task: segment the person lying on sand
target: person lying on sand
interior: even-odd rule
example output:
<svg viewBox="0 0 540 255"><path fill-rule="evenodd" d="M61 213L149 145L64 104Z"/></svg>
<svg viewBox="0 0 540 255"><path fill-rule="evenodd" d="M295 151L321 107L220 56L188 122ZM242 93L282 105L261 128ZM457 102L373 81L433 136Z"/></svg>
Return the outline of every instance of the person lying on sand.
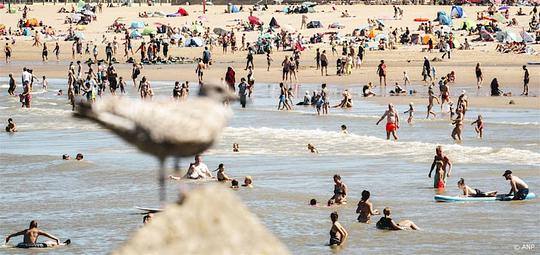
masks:
<svg viewBox="0 0 540 255"><path fill-rule="evenodd" d="M39 229L37 221L33 220L30 223L29 228L9 235L6 238L5 242L8 243L11 238L16 236L23 235L23 241L17 245L17 248L43 248L55 246L60 244L60 239L46 232ZM46 242L38 243L37 240L39 236L44 236L49 238L55 241L55 243ZM70 240L68 239L64 244L69 244Z"/></svg>
<svg viewBox="0 0 540 255"><path fill-rule="evenodd" d="M466 185L464 180L462 177L457 183L458 188L463 191L463 196L466 197L492 197L496 196L497 192L498 191L483 192L478 189L473 189L467 185Z"/></svg>

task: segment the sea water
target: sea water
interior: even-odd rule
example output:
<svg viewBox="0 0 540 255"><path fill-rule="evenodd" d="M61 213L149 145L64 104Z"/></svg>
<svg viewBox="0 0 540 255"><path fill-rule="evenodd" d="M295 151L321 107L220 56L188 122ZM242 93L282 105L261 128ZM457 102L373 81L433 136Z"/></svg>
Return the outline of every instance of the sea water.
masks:
<svg viewBox="0 0 540 255"><path fill-rule="evenodd" d="M385 140L384 119L379 126L374 125L387 108L361 99L361 86L347 86L354 98L354 109L332 108L328 116L318 116L312 106L294 106L293 111L277 111L279 88L277 84L256 84L254 93L244 110L236 103L232 104L234 116L219 142L202 157L211 170L224 162L227 174L241 181L245 175L253 176L255 189L240 189L236 193L248 207L294 254L334 254L327 246L331 224L329 216L332 211L339 211L339 220L349 233L349 239L340 254L432 254L436 253L505 254L516 252L516 247L539 246L539 200L513 202L435 203L432 197L439 192L433 189L433 180L427 177L437 145L442 145L454 165L443 194L459 195L456 183L462 176L471 187L487 191L492 190L507 193L511 188L501 175L508 168L529 184L531 192L540 193L540 110L472 108L467 112L462 143L455 143L450 136L452 128L448 114L440 112L436 105L437 118L425 121L425 105L417 105L414 124L406 124L407 115L400 114L399 142ZM56 96L58 89L66 90L66 81L51 79L46 93L36 86L31 109L22 109L17 97L7 96L6 79L0 79L0 120L14 119L20 132L14 134L0 133L0 236L26 228L30 220L37 219L42 228L63 239L70 238L73 245L49 251L60 254L106 254L129 238L130 234L142 226L142 216L133 206L158 207L157 160L144 154L95 124L73 118L67 96ZM363 224L356 221L356 205L363 190L369 190L374 207L380 211L385 207L391 207L395 221L412 219L423 231L378 231L373 224ZM324 204L333 194L333 174L340 174L349 189L348 205L330 208L315 208L307 205L312 197ZM174 81L153 82L156 98L171 98ZM483 114L485 125L484 139L479 139L470 124L478 114ZM305 91L321 90L319 85L293 85L297 102L301 101ZM331 105L339 103L343 87L329 85ZM168 182L168 201L173 201L177 198L178 183ZM62 154L74 155L84 153L84 161L62 161ZM138 98L137 90L128 82L126 96ZM315 145L320 153L310 153L305 146L309 143ZM342 124L348 125L350 135L338 132ZM16 249L2 249L0 253L13 254L22 252ZM240 152L232 153L232 143L240 144ZM190 93L196 94L198 85L193 82ZM396 109L401 113L409 108L399 104ZM182 167L186 168L191 158L181 160ZM194 188L205 183L189 182L189 186ZM172 162L168 163L168 171L172 172ZM21 238L14 238L11 243L16 244ZM454 95L461 88L452 88Z"/></svg>

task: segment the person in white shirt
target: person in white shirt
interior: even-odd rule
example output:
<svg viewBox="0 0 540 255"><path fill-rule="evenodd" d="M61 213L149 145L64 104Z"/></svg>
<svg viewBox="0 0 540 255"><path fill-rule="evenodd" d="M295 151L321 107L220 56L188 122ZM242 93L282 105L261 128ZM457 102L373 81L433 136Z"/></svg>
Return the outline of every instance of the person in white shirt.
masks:
<svg viewBox="0 0 540 255"><path fill-rule="evenodd" d="M202 159L200 155L196 155L195 158L195 162L190 164L190 166L187 172L184 176L185 177L176 177L171 175L170 174L169 179L175 180L186 179L196 179L209 178L213 178L212 174L205 163L202 162Z"/></svg>

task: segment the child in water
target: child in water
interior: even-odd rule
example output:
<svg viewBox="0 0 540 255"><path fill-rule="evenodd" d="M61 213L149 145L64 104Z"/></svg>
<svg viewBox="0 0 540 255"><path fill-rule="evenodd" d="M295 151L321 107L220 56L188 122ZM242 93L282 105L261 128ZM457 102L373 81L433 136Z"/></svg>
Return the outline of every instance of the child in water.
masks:
<svg viewBox="0 0 540 255"><path fill-rule="evenodd" d="M409 113L409 116L407 120L408 125L409 124L412 124L414 111L413 105L412 101L409 105L409 109L403 113L405 114Z"/></svg>
<svg viewBox="0 0 540 255"><path fill-rule="evenodd" d="M476 132L479 136L479 138L483 138L483 129L484 127L483 122L482 115L478 115L478 119L470 124L472 125L476 124L475 130Z"/></svg>
<svg viewBox="0 0 540 255"><path fill-rule="evenodd" d="M473 189L466 185L464 180L462 177L457 183L458 188L463 191L463 196L468 197L492 197L496 196L497 192L498 191L483 192L478 189Z"/></svg>

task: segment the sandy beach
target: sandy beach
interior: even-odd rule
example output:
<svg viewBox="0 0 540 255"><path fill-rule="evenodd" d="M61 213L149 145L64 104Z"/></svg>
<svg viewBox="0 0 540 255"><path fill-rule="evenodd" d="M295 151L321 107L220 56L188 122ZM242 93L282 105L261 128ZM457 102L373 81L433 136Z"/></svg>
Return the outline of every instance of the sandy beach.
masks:
<svg viewBox="0 0 540 255"><path fill-rule="evenodd" d="M32 219L40 222L39 227L72 244L44 251L56 254L136 254L138 245L150 249L168 248L181 253L180 236L189 236L189 251L217 249L215 254L228 254L219 241L209 244L197 234L212 235L212 240L221 240L212 227L219 224L236 250L244 248L235 234L247 228L239 218L223 223L243 204L242 217L247 215L272 241L264 244L271 250L274 242L294 255L371 254L511 254L538 250L540 199L532 197L524 201L475 201L448 203L436 202L436 196L464 198L456 183L463 177L472 188L506 194L511 184L502 175L507 169L526 182L533 195L540 185L540 64L540 48L540 44L526 44L532 54L501 53L496 51L498 42L471 41L479 35L470 35L454 26L453 34L460 41L469 39L472 50L452 50L452 58L441 60L443 52L426 52L427 44L396 45L396 49L366 50L363 64L349 75L336 75L336 59L326 35L323 43L304 43L300 56L297 82L284 82L291 90L291 110L276 109L280 100L283 59L292 55L292 51L273 50L271 67L266 71L266 54L254 55L254 89L244 108L237 102L223 105L222 93L198 95L205 85L199 87L195 59L202 57L204 48L169 45L169 56L186 58L189 64L144 64L139 77L145 76L151 84L153 99L144 98L131 79L132 65L123 54L123 33L104 32L117 18L128 26L134 21L142 21L151 27L161 24L190 27L199 21L211 31L215 28L236 29L250 14L247 5L240 13L223 13L227 6L208 6L204 15L201 5L105 7L96 20L76 31L84 34L83 47L89 42L97 46L100 60L106 57L104 41L118 40L116 72L128 82L124 93L104 89L91 105L100 105L101 119L118 125L97 125L97 120L74 118L74 112L84 115L82 108L73 110L68 95L68 67L71 62L92 59L91 54L71 56L72 42L63 39L71 25L63 23L68 13L58 13L59 8L71 9L71 5L35 3L27 15L55 28L58 39L46 38L49 59L46 63L41 60L42 46L33 47L32 36L1 36L0 49L8 43L13 50L11 63L4 63L4 54L0 53L0 119L3 125L9 117L16 123L17 132L1 132L0 141L0 193L4 202L0 209L0 235L5 236L25 228ZM286 6L268 5L269 10L252 12L266 25L274 17L281 26L290 26L307 39L316 33L337 32L342 39L374 18L385 24L385 32L395 28L416 32L419 25L415 18L434 19L439 10L451 13L451 6L403 5L403 18L395 20L392 5L317 5L307 18L322 22L323 28L300 29L303 14L286 14L280 11ZM169 224L158 214L164 203L156 196L160 190L157 154L180 150L181 146L160 150L138 150L138 145L159 141L165 148L172 136L151 133L155 130L174 133L177 143L192 139L191 133L207 131L203 137L216 135L213 145L202 153L202 161L212 173L222 163L228 176L243 183L248 176L254 186L231 189L232 181L220 183L211 178L193 179L179 178L173 155L165 161L162 173L176 177L167 179L165 202L172 203L180 198L179 192L195 192L211 183L212 198L205 202L205 193L196 194L199 200L188 203L205 212L201 214L177 202L166 217L178 217L181 224ZM439 96L438 79L454 70L456 81L449 84L450 100L455 103L462 92L468 96L467 115L449 114L446 106L433 105L435 116L425 118L429 95L427 84L421 79L424 56L436 67L435 97ZM370 224L358 222L357 206L365 190L370 191L374 209L391 208L394 221L410 220L420 227L420 231L392 231L378 229L375 224L382 216L372 214ZM204 71L204 81L220 81L230 66L236 70L236 93L240 79L247 76L245 50L223 53L220 44L212 47L212 65ZM327 115L318 115L314 105L299 105L305 92L321 91L323 82L329 86L324 95L331 106L342 100L345 88L352 96L353 108L331 107ZM36 78L47 77L48 89L35 82L31 95L32 108L21 107L20 93L25 93L20 79L23 67L31 68ZM328 248L332 212L339 213L339 222L348 232L347 240L336 247ZM525 16L515 16L519 7L512 6L509 13L520 25L502 28L517 34L528 27L532 6L522 6ZM213 206L227 206L227 215L212 207L212 199L220 199L215 187L230 189L237 198L232 205L223 200ZM343 193L332 177L338 173L347 187L347 203L328 206L326 202ZM10 14L0 9L0 24L15 31L22 12ZM326 50L329 62L328 75L322 76L315 63L317 49ZM162 222L147 229L142 221L146 212L140 207L158 209L154 217ZM176 13L181 6L189 16L139 18L141 12ZM452 20L456 25L467 19L476 20L476 14L488 6L462 6L468 17ZM411 83L399 97L389 95L395 83L403 85L403 72L407 72ZM0 248L0 254L20 254L20 249L14 248L22 238L16 237ZM175 81L190 83L189 94L179 99L173 92ZM100 103L119 98L127 100L136 110L121 105L112 111ZM382 59L387 65L387 87L380 87L377 67ZM501 91L511 92L513 96L490 96L490 82L498 78ZM182 174L199 162L190 156L178 158ZM235 31L238 46L243 32L248 43L256 42L259 31ZM524 76L523 64L527 66L530 77L529 96L521 96ZM481 63L484 80L482 88L477 89L475 65ZM375 97L362 97L363 86L373 82ZM451 139L456 122L462 125L462 141ZM430 171L436 164L451 161L452 170ZM10 73L18 83L14 95L8 95ZM443 188L434 188L437 173L443 173ZM395 140L387 139L397 118L400 122L393 130L400 137ZM482 136L475 130L478 115L483 117ZM208 105L220 108L220 118L207 118L213 111ZM72 101L91 102L92 98L80 93ZM409 102L415 106L412 122L407 123ZM439 145L448 159L433 158ZM151 38L132 39L134 49ZM52 51L57 41L60 46L59 62ZM380 118L394 103L392 117ZM338 21L344 29L327 28ZM222 124L226 127L215 132L208 131ZM318 201L317 207L307 205L313 198ZM84 154L84 160L73 160L78 153ZM114 128L125 128L125 132L110 132ZM341 132L341 125L346 125L348 133ZM351 17L340 17L346 9ZM200 229L195 236L189 227ZM88 69L83 63L82 73ZM252 233L245 231L242 238Z"/></svg>

